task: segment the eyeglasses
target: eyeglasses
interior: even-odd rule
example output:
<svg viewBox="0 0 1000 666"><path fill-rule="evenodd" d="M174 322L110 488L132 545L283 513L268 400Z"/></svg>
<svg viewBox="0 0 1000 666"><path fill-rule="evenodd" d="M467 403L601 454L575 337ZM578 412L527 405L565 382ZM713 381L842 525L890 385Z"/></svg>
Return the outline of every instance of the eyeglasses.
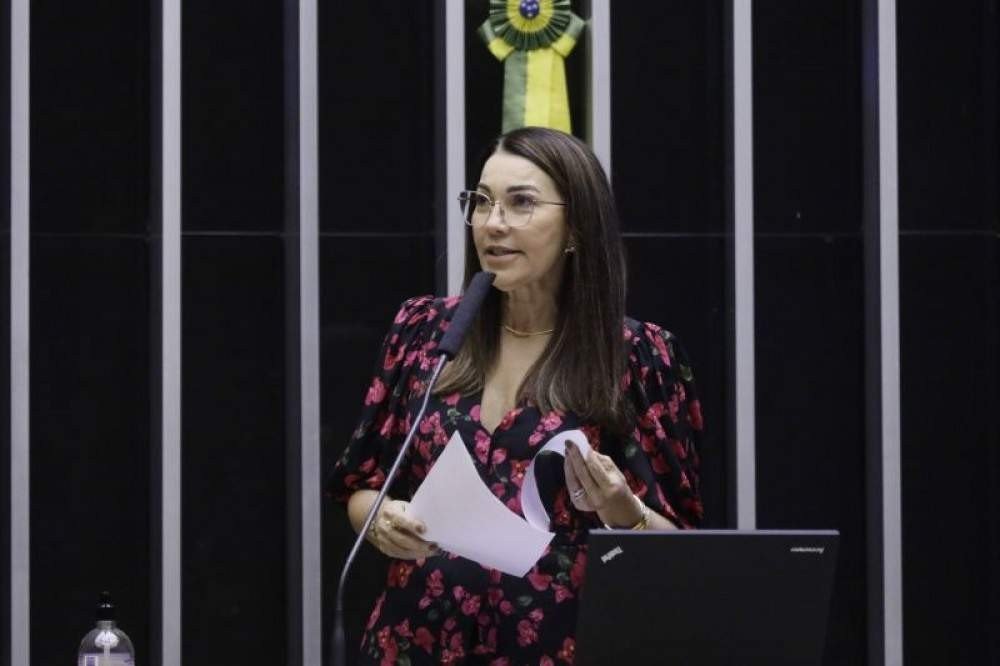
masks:
<svg viewBox="0 0 1000 666"><path fill-rule="evenodd" d="M495 200L484 193L477 191L467 190L461 192L458 197L463 214L465 223L470 226L480 227L486 224L495 206L500 205L500 219L508 226L514 228L524 227L531 221L535 207L539 204L565 206L565 202L542 201L522 192L513 192Z"/></svg>

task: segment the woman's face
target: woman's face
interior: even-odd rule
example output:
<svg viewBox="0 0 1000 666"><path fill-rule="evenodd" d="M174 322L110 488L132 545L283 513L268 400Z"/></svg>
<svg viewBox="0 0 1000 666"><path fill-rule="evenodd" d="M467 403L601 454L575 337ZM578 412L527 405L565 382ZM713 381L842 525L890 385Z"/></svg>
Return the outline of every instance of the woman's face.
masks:
<svg viewBox="0 0 1000 666"><path fill-rule="evenodd" d="M506 205L510 201L524 203L523 197L529 197L537 202L563 202L563 197L547 174L527 159L498 150L485 163L477 189L501 204L495 206L483 225L472 226L473 239L480 263L483 269L497 274L493 285L505 293L527 287L555 294L561 280L566 256L564 252L569 238L568 226L565 219L565 206L537 203L526 226L513 227L505 223L505 218L512 216Z"/></svg>

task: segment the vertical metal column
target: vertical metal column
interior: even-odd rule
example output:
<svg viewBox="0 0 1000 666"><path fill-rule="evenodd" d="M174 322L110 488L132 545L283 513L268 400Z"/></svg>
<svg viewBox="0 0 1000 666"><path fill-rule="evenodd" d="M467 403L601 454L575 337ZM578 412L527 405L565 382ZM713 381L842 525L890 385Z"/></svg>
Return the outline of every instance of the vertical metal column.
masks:
<svg viewBox="0 0 1000 666"><path fill-rule="evenodd" d="M903 662L900 452L900 400L897 111L895 0L865 0L863 7L862 44L862 79L865 183L864 190L866 380L867 499L868 585L868 654L870 666L901 666Z"/></svg>
<svg viewBox="0 0 1000 666"><path fill-rule="evenodd" d="M727 50L730 91L727 105L730 113L729 142L729 210L732 238L729 250L730 333L732 346L730 356L730 383L734 396L730 406L730 513L739 529L756 529L755 360L753 145L753 87L752 0L731 0L728 14L729 30Z"/></svg>
<svg viewBox="0 0 1000 666"><path fill-rule="evenodd" d="M303 665L321 664L322 656L322 623L320 431L319 203L318 182L318 75L317 0L299 0L298 40L299 178L299 347L300 353L299 366L301 409L300 415L301 545L302 578L301 583L301 632Z"/></svg>
<svg viewBox="0 0 1000 666"><path fill-rule="evenodd" d="M445 205L447 264L447 292L452 295L460 293L464 271L465 227L455 198L462 189L467 187L465 161L465 70L464 19L465 3L460 0L445 0L445 133L446 179Z"/></svg>
<svg viewBox="0 0 1000 666"><path fill-rule="evenodd" d="M901 554L900 403L899 296L898 224L898 155L895 0L880 0L878 41L879 63L879 158L880 300L882 416L882 461L883 587L885 602L885 663L890 666L903 666L902 625L902 559Z"/></svg>
<svg viewBox="0 0 1000 666"><path fill-rule="evenodd" d="M612 171L611 136L611 103L612 95L611 72L611 0L592 0L590 4L589 36L587 40L589 56L588 99L588 119L586 117L587 139L610 179Z"/></svg>
<svg viewBox="0 0 1000 666"><path fill-rule="evenodd" d="M10 369L11 373L10 526L11 533L10 630L10 665L26 665L30 663L30 393L30 65L30 0L12 0L10 8L11 80L11 153L10 158L11 276L10 326L11 330Z"/></svg>
<svg viewBox="0 0 1000 666"><path fill-rule="evenodd" d="M160 155L158 192L160 201L160 266L152 268L160 272L161 323L160 458L160 595L160 666L181 666L181 596L182 582L181 565L182 513L181 490L181 380L182 366L181 343L181 144L181 0L161 0L159 141Z"/></svg>

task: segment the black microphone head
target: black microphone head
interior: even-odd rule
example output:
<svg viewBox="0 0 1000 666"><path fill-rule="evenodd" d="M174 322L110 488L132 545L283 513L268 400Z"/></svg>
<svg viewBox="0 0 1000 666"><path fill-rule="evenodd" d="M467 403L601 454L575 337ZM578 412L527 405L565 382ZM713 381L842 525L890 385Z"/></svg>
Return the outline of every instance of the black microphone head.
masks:
<svg viewBox="0 0 1000 666"><path fill-rule="evenodd" d="M472 278L455 313L450 320L449 326L436 350L439 355L447 355L449 359L454 358L463 343L468 330L476 316L495 278L495 274L488 272L482 271L475 274Z"/></svg>

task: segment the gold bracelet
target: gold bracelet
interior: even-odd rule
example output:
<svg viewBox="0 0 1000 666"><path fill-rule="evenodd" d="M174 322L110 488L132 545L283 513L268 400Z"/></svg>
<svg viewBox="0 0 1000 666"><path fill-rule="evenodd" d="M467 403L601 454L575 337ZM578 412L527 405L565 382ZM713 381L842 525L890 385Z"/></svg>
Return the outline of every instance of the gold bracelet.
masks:
<svg viewBox="0 0 1000 666"><path fill-rule="evenodd" d="M629 529L631 530L645 530L648 528L649 516L649 510L645 503L635 495L632 496L636 499L641 511L641 516L638 522Z"/></svg>
<svg viewBox="0 0 1000 666"><path fill-rule="evenodd" d="M604 523L604 527L607 529L619 529L640 530L644 530L648 529L649 516L650 512L649 509L642 500L633 494L633 497L640 508L641 514L639 521L635 525L628 528L616 528Z"/></svg>

